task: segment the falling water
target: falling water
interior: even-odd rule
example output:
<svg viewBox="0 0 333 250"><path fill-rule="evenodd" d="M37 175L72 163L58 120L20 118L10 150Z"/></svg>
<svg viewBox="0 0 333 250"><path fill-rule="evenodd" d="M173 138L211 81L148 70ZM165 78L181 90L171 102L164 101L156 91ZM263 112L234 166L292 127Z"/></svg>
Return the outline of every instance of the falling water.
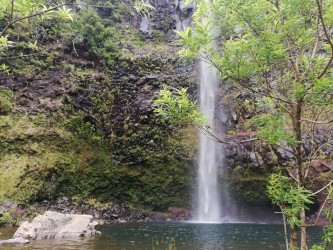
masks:
<svg viewBox="0 0 333 250"><path fill-rule="evenodd" d="M198 182L198 205L195 217L195 221L200 222L221 222L220 207L220 202L218 188L218 168L221 164L221 161L218 156L219 154L218 150L219 146L218 143L205 135L200 134L199 170ZM212 129L214 129L215 105L216 95L219 80L210 64L200 59L200 106L201 110L205 115Z"/></svg>
<svg viewBox="0 0 333 250"><path fill-rule="evenodd" d="M228 187L228 183L219 183L219 181L228 180L228 171L225 165L225 146L215 141L210 137L201 133L200 140L198 182L197 201L196 209L193 214L193 218L194 222L205 223L237 223L241 222L260 223L264 223L276 221L273 210L256 207L252 207L237 203L230 193ZM216 69L209 63L202 59L199 60L200 80L200 108L206 117L210 126L210 131L219 137L218 135L224 134L221 118L225 116L223 107L215 105L218 103L217 94L220 88L219 84L220 80L216 73ZM216 30L211 26L212 37L216 37ZM259 218L255 215L258 211L260 209ZM223 184L224 188L222 190L219 184ZM262 216L264 212L265 216Z"/></svg>
<svg viewBox="0 0 333 250"><path fill-rule="evenodd" d="M243 204L236 203L234 199L230 194L227 183L218 182L227 179L228 171L225 165L225 158L224 156L225 146L215 141L210 137L205 134L200 133L200 140L199 161L197 201L196 211L194 211L193 218L194 222L205 223L237 223L241 222L258 223L269 223L276 222L276 218L272 210L268 208L247 206ZM225 114L220 102L218 106L217 94L219 91L219 84L220 80L216 73L216 69L210 64L201 59L199 63L200 79L200 108L206 117L209 123L211 132L217 136L223 134L222 118ZM220 183L224 188L220 188ZM259 211L260 217L257 216Z"/></svg>
<svg viewBox="0 0 333 250"><path fill-rule="evenodd" d="M151 33L151 29L150 25L151 25L149 20L147 16L142 16L142 19L141 20L139 29L144 33L150 34Z"/></svg>

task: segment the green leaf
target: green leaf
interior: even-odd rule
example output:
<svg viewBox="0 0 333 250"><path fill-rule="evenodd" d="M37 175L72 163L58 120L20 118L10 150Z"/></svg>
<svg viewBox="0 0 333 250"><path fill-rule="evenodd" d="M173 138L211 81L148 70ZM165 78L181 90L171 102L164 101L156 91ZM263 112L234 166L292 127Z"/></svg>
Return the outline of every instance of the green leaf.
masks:
<svg viewBox="0 0 333 250"><path fill-rule="evenodd" d="M38 47L37 40L33 43L29 42L28 44L28 48L32 50L38 50Z"/></svg>
<svg viewBox="0 0 333 250"><path fill-rule="evenodd" d="M134 9L142 16L144 16L146 17L150 15L150 11L155 10L155 7L151 5L148 1L142 0L138 1L135 1L134 5Z"/></svg>
<svg viewBox="0 0 333 250"><path fill-rule="evenodd" d="M177 125L196 125L207 126L207 120L203 114L197 110L197 105L196 101L191 101L188 96L187 89L183 88L179 89L173 89L174 93L172 93L169 87L165 85L160 91L157 99L155 99L153 103L154 107L154 112L159 116L172 124Z"/></svg>

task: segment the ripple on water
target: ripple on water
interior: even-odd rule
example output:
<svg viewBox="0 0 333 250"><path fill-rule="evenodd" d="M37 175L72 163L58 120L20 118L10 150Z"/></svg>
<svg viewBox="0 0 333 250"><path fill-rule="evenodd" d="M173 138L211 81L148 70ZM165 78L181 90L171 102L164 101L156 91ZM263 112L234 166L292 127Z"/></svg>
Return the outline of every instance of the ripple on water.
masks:
<svg viewBox="0 0 333 250"><path fill-rule="evenodd" d="M41 249L54 250L110 250L127 250L166 249L168 246L175 245L177 250L203 250L217 250L221 249L226 250L230 249L237 250L262 250L267 249L276 250L280 250L284 243L283 234L283 227L279 225L237 224L206 224L184 223L152 223L132 223L100 226L98 230L102 231L102 235L92 238L88 238L57 240L46 240L32 241L31 244L23 246L0 247L0 249L13 250L37 250ZM309 231L309 240L317 243L320 239L321 228L311 228ZM11 237L16 229L6 229L0 228L0 238L7 239Z"/></svg>

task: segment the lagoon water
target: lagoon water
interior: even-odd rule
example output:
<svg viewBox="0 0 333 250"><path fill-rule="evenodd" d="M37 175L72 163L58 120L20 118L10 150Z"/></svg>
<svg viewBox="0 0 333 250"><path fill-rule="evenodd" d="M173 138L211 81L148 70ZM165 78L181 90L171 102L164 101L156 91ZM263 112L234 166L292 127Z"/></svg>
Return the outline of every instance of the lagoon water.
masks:
<svg viewBox="0 0 333 250"><path fill-rule="evenodd" d="M164 222L149 222L145 223L129 223L100 226L99 229L103 234L97 237L82 239L60 240L46 240L32 241L29 245L19 246L0 246L0 249L16 250L23 249L28 250L35 249L60 250L58 249L71 250L104 250L108 249L113 250L164 250L169 249L176 250L217 250L221 249L244 250L277 250L284 249L283 229L282 225L263 224L208 224L186 223ZM309 240L311 243L320 242L321 232L322 228L309 228ZM10 238L16 229L10 229L0 228L0 239Z"/></svg>

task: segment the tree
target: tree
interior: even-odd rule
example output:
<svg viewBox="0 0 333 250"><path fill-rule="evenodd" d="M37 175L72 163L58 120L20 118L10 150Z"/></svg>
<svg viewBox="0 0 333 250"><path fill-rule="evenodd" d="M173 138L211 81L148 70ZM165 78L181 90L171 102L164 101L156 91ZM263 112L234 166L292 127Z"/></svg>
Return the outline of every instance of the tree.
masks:
<svg viewBox="0 0 333 250"><path fill-rule="evenodd" d="M73 12L72 8L76 7L85 9L91 8L92 11L82 17L77 21L80 25L78 32L84 35L89 35L89 44L99 56L108 58L107 63L112 64L112 58L117 54L116 47L111 41L117 32L109 33L112 32L111 27L105 27L98 21L99 17L94 11L96 9L111 9L115 7L109 2L101 4L99 1L89 1L83 4L78 4L73 0L63 1L57 0L53 1L35 0L0 0L0 62L1 64L0 71L10 73L9 65L5 64L6 59L13 59L12 55L8 58L8 50L16 46L19 41L27 39L29 35L39 29L46 33L52 29L54 31L60 28L51 26L63 25L67 21L73 21ZM149 16L151 11L156 9L145 0L138 0L133 3L132 8L139 14L143 16ZM16 47L24 47L34 52L38 51L38 39L26 43L25 46L20 45ZM94 24L84 22L84 18L93 18ZM32 54L21 54L18 56L14 56L14 58L30 56ZM100 31L96 33L89 32L88 28ZM76 37L72 42L74 47ZM52 27L42 28L43 25ZM101 29L107 30L102 33ZM44 25L49 21L48 25ZM32 40L30 36L28 40ZM92 38L93 35L97 37ZM91 25L95 25L93 28ZM66 34L61 34L65 36Z"/></svg>
<svg viewBox="0 0 333 250"><path fill-rule="evenodd" d="M72 20L71 8L66 8L70 3L47 4L42 0L1 0L0 3L0 63L2 58L6 59L6 55L9 48L16 46L13 38L19 39L20 36L18 30L23 28L23 29L31 31L40 23L46 20L58 18L62 21ZM37 50L37 41L27 43L27 48L33 50ZM1 67L1 70L8 73L9 71L7 65L3 63Z"/></svg>
<svg viewBox="0 0 333 250"><path fill-rule="evenodd" d="M178 33L180 37L179 43L182 47L180 54L188 58L200 58L209 62L216 68L225 84L231 84L240 89L250 91L257 101L256 106L262 109L251 121L251 127L257 136L251 139L259 140L274 147L279 147L291 154L290 166L287 170L290 178L294 182L292 186L295 193L296 200L285 200L271 196L274 202L284 208L298 204L291 217L294 221L289 223L292 229L290 245L293 249L298 247L297 234L301 230L301 250L307 249L306 240L306 231L305 210L311 199L312 194L306 189L309 178L309 167L314 160L326 157L322 150L333 142L329 136L325 142L315 143L316 133L331 129L333 121L332 107L333 103L333 43L331 35L333 30L333 1L316 0L188 0L184 4L196 3L196 10L193 16L194 27ZM333 181L328 181L320 191L324 191L331 185ZM281 189L282 195L288 195L287 190ZM288 210L282 209L283 214L288 216Z"/></svg>
<svg viewBox="0 0 333 250"><path fill-rule="evenodd" d="M68 19L72 20L71 13L70 15L70 10L65 7L69 3L63 3L51 6L47 6L42 0L34 0L30 1L16 0L1 0L0 19L4 20L4 24L0 33L0 36L4 36L9 29L14 27L16 23L24 22L24 20L33 18L38 17L42 19L52 17L52 15L56 14L60 16L64 19Z"/></svg>

